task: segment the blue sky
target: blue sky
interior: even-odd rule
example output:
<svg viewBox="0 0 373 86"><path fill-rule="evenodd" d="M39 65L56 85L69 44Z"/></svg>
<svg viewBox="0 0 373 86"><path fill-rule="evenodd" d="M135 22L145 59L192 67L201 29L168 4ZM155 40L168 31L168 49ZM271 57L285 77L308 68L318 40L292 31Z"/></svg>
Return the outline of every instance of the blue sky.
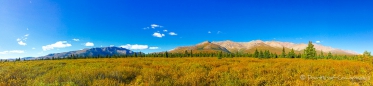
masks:
<svg viewBox="0 0 373 86"><path fill-rule="evenodd" d="M309 41L321 41L320 44L333 47L348 50L352 50L361 53L365 50L373 51L373 9L372 0L263 0L162 0L76 0L72 1L60 0L0 0L0 58L11 58L31 56L42 56L51 53L63 52L88 48L114 45L132 47L136 51L151 52L164 51L172 49L178 46L184 46L196 44L206 40L214 41L233 40L231 41L246 42L259 39L266 41L274 40L281 41L299 43L306 43Z"/></svg>

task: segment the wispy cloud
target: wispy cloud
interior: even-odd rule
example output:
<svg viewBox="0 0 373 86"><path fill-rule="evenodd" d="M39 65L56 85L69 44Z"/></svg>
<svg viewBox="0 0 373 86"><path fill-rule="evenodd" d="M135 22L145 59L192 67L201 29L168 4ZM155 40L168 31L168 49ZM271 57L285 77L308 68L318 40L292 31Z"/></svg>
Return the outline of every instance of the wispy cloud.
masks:
<svg viewBox="0 0 373 86"><path fill-rule="evenodd" d="M145 30L150 28L148 27L146 27L142 29L144 29Z"/></svg>
<svg viewBox="0 0 373 86"><path fill-rule="evenodd" d="M60 41L56 42L56 43L44 46L42 46L43 51L51 50L55 48L63 48L73 46L70 44L66 42L68 41Z"/></svg>
<svg viewBox="0 0 373 86"><path fill-rule="evenodd" d="M163 30L163 32L168 32L168 30Z"/></svg>
<svg viewBox="0 0 373 86"><path fill-rule="evenodd" d="M220 34L221 32L222 31L217 31L217 34Z"/></svg>
<svg viewBox="0 0 373 86"><path fill-rule="evenodd" d="M22 41L18 41L18 44L23 46L28 45Z"/></svg>
<svg viewBox="0 0 373 86"><path fill-rule="evenodd" d="M321 43L321 41L316 41L316 43Z"/></svg>
<svg viewBox="0 0 373 86"><path fill-rule="evenodd" d="M18 44L24 46L28 44L23 41L26 41L28 36L30 35L28 34L24 35L23 37L19 38L16 39Z"/></svg>
<svg viewBox="0 0 373 86"><path fill-rule="evenodd" d="M163 26L156 24L151 24L150 27L147 27L143 28L144 30L152 28L153 29L159 28L163 28Z"/></svg>
<svg viewBox="0 0 373 86"><path fill-rule="evenodd" d="M94 43L90 42L88 42L84 44L86 45L84 46L94 46Z"/></svg>
<svg viewBox="0 0 373 86"><path fill-rule="evenodd" d="M165 36L165 35L158 32L154 32L153 35L155 37L161 38Z"/></svg>
<svg viewBox="0 0 373 86"><path fill-rule="evenodd" d="M149 49L153 50L158 49L160 48L158 47L149 47Z"/></svg>
<svg viewBox="0 0 373 86"><path fill-rule="evenodd" d="M155 24L151 24L151 28L152 28L154 29L162 26Z"/></svg>
<svg viewBox="0 0 373 86"><path fill-rule="evenodd" d="M33 50L37 48L32 48Z"/></svg>
<svg viewBox="0 0 373 86"><path fill-rule="evenodd" d="M12 54L16 53L21 54L19 53L24 53L24 51L22 50L12 50L10 51L4 51L0 52L0 54Z"/></svg>
<svg viewBox="0 0 373 86"><path fill-rule="evenodd" d="M178 35L174 32L170 32L169 35L176 36L174 35Z"/></svg>
<svg viewBox="0 0 373 86"><path fill-rule="evenodd" d="M110 47L114 47L114 45L110 45Z"/></svg>
<svg viewBox="0 0 373 86"><path fill-rule="evenodd" d="M120 46L120 47L128 49L139 50L148 49L148 45L142 45L134 44L136 45L126 44L128 45L124 45Z"/></svg>
<svg viewBox="0 0 373 86"><path fill-rule="evenodd" d="M211 32L212 31L208 31L209 35Z"/></svg>
<svg viewBox="0 0 373 86"><path fill-rule="evenodd" d="M74 41L81 41L79 39L73 38L75 39L71 39Z"/></svg>

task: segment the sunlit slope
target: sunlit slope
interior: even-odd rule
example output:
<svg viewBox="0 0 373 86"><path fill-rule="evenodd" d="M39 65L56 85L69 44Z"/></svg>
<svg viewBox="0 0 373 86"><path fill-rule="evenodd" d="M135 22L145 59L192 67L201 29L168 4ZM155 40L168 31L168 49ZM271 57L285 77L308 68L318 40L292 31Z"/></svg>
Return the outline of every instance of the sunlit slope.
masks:
<svg viewBox="0 0 373 86"><path fill-rule="evenodd" d="M225 48L218 45L212 43L208 41L204 41L206 42L203 42L194 46L188 46L182 47L178 47L170 51L172 53L185 53L185 51L194 53L219 53L217 52L229 53L229 51Z"/></svg>

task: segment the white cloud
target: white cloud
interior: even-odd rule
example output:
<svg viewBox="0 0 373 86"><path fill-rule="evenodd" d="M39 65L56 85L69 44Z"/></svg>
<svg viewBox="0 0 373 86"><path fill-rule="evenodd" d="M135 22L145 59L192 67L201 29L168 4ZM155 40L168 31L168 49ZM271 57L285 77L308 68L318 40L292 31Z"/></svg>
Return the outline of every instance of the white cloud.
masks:
<svg viewBox="0 0 373 86"><path fill-rule="evenodd" d="M114 45L110 45L110 47L114 47Z"/></svg>
<svg viewBox="0 0 373 86"><path fill-rule="evenodd" d="M178 35L176 33L172 32L168 33L171 35Z"/></svg>
<svg viewBox="0 0 373 86"><path fill-rule="evenodd" d="M28 34L24 35L24 37L20 38L18 38L16 39L18 43L18 44L23 46L28 45L23 41L26 41L28 36L30 35Z"/></svg>
<svg viewBox="0 0 373 86"><path fill-rule="evenodd" d="M18 41L18 44L23 46L28 45L22 41Z"/></svg>
<svg viewBox="0 0 373 86"><path fill-rule="evenodd" d="M55 48L63 48L73 46L70 44L66 42L68 41L60 41L56 42L56 43L44 46L42 46L43 51L51 50Z"/></svg>
<svg viewBox="0 0 373 86"><path fill-rule="evenodd" d="M27 30L29 30L28 27Z"/></svg>
<svg viewBox="0 0 373 86"><path fill-rule="evenodd" d="M140 50L144 49L148 49L148 45L142 45L134 44L136 45L126 44L128 45L124 45L120 46L120 47L128 49L136 49L134 50L138 49Z"/></svg>
<svg viewBox="0 0 373 86"><path fill-rule="evenodd" d="M159 49L159 47L149 47L149 49Z"/></svg>
<svg viewBox="0 0 373 86"><path fill-rule="evenodd" d="M212 31L208 31L209 35L211 32Z"/></svg>
<svg viewBox="0 0 373 86"><path fill-rule="evenodd" d="M316 41L316 43L321 43L321 41Z"/></svg>
<svg viewBox="0 0 373 86"><path fill-rule="evenodd" d="M160 27L160 25L155 24L151 24L151 28L155 29L156 28Z"/></svg>
<svg viewBox="0 0 373 86"><path fill-rule="evenodd" d="M84 45L87 46L94 46L94 43L90 42L88 42Z"/></svg>
<svg viewBox="0 0 373 86"><path fill-rule="evenodd" d="M165 36L165 35L158 32L156 32L152 35L155 37L161 38Z"/></svg>
<svg viewBox="0 0 373 86"><path fill-rule="evenodd" d="M169 30L164 30L162 31L167 32Z"/></svg>
<svg viewBox="0 0 373 86"><path fill-rule="evenodd" d="M31 49L35 49L37 48L33 48Z"/></svg>
<svg viewBox="0 0 373 86"><path fill-rule="evenodd" d="M25 53L24 52L23 50L13 50L11 51L4 51L0 52L0 54L8 54L19 53L17 54L21 53Z"/></svg>
<svg viewBox="0 0 373 86"><path fill-rule="evenodd" d="M74 41L81 41L78 39L74 39L76 38L72 39Z"/></svg>

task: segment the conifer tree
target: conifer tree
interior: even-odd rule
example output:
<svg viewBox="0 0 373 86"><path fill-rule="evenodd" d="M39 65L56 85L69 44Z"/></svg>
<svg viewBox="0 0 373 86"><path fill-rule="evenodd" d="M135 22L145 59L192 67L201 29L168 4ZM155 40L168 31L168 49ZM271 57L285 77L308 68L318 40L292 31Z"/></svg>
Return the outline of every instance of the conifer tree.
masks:
<svg viewBox="0 0 373 86"><path fill-rule="evenodd" d="M193 54L191 49L190 53L190 57L193 57Z"/></svg>
<svg viewBox="0 0 373 86"><path fill-rule="evenodd" d="M311 41L309 41L308 46L304 51L304 55L306 59L312 59L316 58L316 48L315 50L314 46Z"/></svg>
<svg viewBox="0 0 373 86"><path fill-rule="evenodd" d="M222 52L223 51L219 52L217 56L219 58L217 59L222 59Z"/></svg>
<svg viewBox="0 0 373 86"><path fill-rule="evenodd" d="M259 58L263 58L264 56L264 54L261 49L259 53Z"/></svg>
<svg viewBox="0 0 373 86"><path fill-rule="evenodd" d="M265 50L264 58L265 57L266 58L270 58L270 54L269 50Z"/></svg>
<svg viewBox="0 0 373 86"><path fill-rule="evenodd" d="M333 56L331 52L329 52L327 58L327 59L331 59Z"/></svg>
<svg viewBox="0 0 373 86"><path fill-rule="evenodd" d="M284 58L286 57L286 55L284 47L283 46L281 57Z"/></svg>
<svg viewBox="0 0 373 86"><path fill-rule="evenodd" d="M167 50L165 53L165 57L168 58L169 56Z"/></svg>
<svg viewBox="0 0 373 86"><path fill-rule="evenodd" d="M324 59L323 51L321 49L320 56L318 56L322 59Z"/></svg>
<svg viewBox="0 0 373 86"><path fill-rule="evenodd" d="M189 54L187 50L185 50L184 57L188 57L189 55L187 54Z"/></svg>
<svg viewBox="0 0 373 86"><path fill-rule="evenodd" d="M256 49L254 53L254 57L257 58L259 57L259 53L257 49Z"/></svg>
<svg viewBox="0 0 373 86"><path fill-rule="evenodd" d="M292 50L288 53L288 58L295 58L296 56L295 51L294 53L294 49L290 49Z"/></svg>
<svg viewBox="0 0 373 86"><path fill-rule="evenodd" d="M302 56L302 54L300 53L298 53L297 58L301 58Z"/></svg>
<svg viewBox="0 0 373 86"><path fill-rule="evenodd" d="M370 57L371 56L371 52L369 52L365 50L363 54L364 57Z"/></svg>

